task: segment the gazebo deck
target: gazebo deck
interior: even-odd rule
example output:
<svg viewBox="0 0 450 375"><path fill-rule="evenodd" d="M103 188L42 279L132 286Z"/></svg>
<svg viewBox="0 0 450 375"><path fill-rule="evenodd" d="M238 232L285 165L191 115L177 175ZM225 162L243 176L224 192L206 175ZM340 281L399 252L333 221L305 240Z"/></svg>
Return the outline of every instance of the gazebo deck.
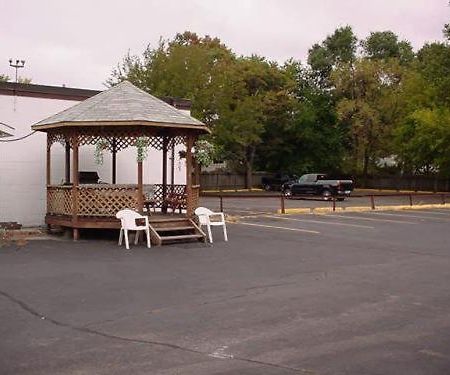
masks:
<svg viewBox="0 0 450 375"><path fill-rule="evenodd" d="M148 215L151 241L154 245L159 245L176 241L201 241L206 242L206 235L196 223L184 213L162 214L164 213L151 213ZM70 215L52 215L46 214L46 223L49 225L56 225L67 228L88 229L120 229L121 225L119 220L114 217L77 217L76 223Z"/></svg>
<svg viewBox="0 0 450 375"><path fill-rule="evenodd" d="M45 218L45 224L77 229L120 229L120 221L116 217L117 212L126 208L137 209L142 201L148 210L143 213L148 216L152 243L158 245L177 240L205 240L205 234L197 225L188 214L187 205L188 200L192 203L198 202L199 185L192 185L187 196L186 185L169 185L165 186L158 184L142 186L142 191L151 190L151 196L141 195L138 185L90 184L89 185L67 186L47 186L47 214ZM180 203L175 207L171 207L168 199L172 196L178 197Z"/></svg>
<svg viewBox="0 0 450 375"><path fill-rule="evenodd" d="M120 220L114 217L82 217L78 217L76 228L88 228L95 229L93 228L110 229L120 229ZM150 225L157 223L169 224L183 220L188 219L188 216L184 213L168 213L166 214L157 212L149 214L145 213L143 214L148 216ZM68 215L54 215L46 214L45 220L48 225L57 225L65 227L73 227L72 222L72 216Z"/></svg>

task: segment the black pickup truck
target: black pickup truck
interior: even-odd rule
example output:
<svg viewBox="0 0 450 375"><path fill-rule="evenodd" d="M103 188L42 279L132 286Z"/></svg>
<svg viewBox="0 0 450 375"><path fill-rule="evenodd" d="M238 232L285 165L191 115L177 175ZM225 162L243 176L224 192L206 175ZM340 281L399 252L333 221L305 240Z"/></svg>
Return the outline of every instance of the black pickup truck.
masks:
<svg viewBox="0 0 450 375"><path fill-rule="evenodd" d="M275 175L262 177L261 182L262 188L267 191L274 190L282 190L282 186L287 183L298 179L298 176L281 173L276 173Z"/></svg>
<svg viewBox="0 0 450 375"><path fill-rule="evenodd" d="M307 174L302 176L297 180L288 182L282 185L282 190L285 197L290 198L294 196L309 195L319 196L328 201L334 197L338 200L343 200L350 195L354 187L353 180L346 178L338 178L329 177L325 174Z"/></svg>

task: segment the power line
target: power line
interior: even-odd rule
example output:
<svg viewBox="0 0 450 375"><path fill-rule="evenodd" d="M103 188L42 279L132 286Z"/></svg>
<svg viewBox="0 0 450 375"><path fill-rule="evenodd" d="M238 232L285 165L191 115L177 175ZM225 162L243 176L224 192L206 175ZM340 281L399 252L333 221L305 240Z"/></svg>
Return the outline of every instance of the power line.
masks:
<svg viewBox="0 0 450 375"><path fill-rule="evenodd" d="M13 142L22 140L29 137L35 133L36 133L36 131L32 131L32 132L24 136L14 139L8 139L4 140L0 139L0 142Z"/></svg>

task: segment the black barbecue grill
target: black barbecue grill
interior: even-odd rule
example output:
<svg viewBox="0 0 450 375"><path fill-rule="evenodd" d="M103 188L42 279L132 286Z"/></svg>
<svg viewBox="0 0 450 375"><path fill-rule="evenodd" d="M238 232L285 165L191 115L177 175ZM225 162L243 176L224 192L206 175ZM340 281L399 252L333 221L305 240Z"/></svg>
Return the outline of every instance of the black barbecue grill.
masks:
<svg viewBox="0 0 450 375"><path fill-rule="evenodd" d="M79 183L82 184L97 184L101 183L100 180L98 173L95 171L79 171Z"/></svg>

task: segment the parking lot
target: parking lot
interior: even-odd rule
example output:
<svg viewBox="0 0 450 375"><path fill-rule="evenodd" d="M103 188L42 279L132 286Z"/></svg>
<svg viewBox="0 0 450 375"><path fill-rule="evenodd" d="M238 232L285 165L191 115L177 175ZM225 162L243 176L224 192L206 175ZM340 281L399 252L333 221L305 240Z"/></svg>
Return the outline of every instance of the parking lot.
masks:
<svg viewBox="0 0 450 375"><path fill-rule="evenodd" d="M450 370L450 231L450 210L445 208L404 211L294 215L279 215L268 209L260 210L246 201L228 207L235 217L228 225L230 241L224 243L220 231L214 232L215 244L207 246L195 243L147 249L140 245L128 251L116 246L116 232L110 238L72 242L64 239L33 241L22 247L12 245L0 249L0 374L292 374L330 375L347 374L448 374Z"/></svg>

